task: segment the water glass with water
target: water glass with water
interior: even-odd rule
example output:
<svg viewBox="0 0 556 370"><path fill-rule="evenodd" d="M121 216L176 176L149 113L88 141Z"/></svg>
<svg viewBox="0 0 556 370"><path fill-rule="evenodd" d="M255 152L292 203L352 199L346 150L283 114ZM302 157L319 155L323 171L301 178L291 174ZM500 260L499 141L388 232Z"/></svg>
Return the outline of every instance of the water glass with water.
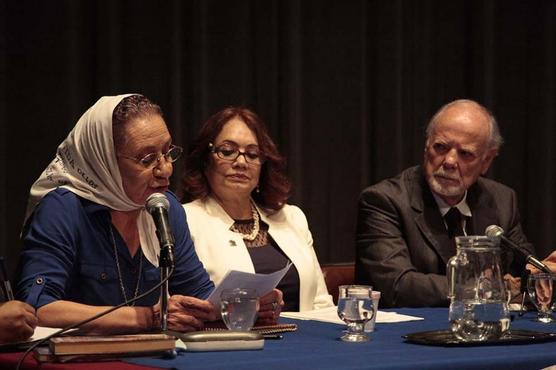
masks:
<svg viewBox="0 0 556 370"><path fill-rule="evenodd" d="M364 331L364 327L367 322L373 318L376 312L376 308L373 303L372 294L372 287L363 285L344 285L339 286L338 309L338 315L347 325L347 333L339 339L350 342L364 342L371 339Z"/></svg>
<svg viewBox="0 0 556 370"><path fill-rule="evenodd" d="M259 301L257 292L253 289L235 288L237 289L232 289L224 290L221 295L221 315L224 322L228 329L234 331L249 331L253 326L257 318L257 313L259 309Z"/></svg>
<svg viewBox="0 0 556 370"><path fill-rule="evenodd" d="M537 309L538 313L536 320L537 321L545 323L551 323L556 321L552 315L554 308L556 297L555 291L554 290L556 282L556 274L540 273L528 275L527 289L529 297Z"/></svg>

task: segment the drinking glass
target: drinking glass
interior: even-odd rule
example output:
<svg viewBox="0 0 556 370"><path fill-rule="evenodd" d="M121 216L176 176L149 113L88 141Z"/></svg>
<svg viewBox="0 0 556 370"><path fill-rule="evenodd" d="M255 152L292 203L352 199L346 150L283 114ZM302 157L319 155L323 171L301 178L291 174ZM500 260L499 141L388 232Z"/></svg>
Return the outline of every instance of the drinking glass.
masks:
<svg viewBox="0 0 556 370"><path fill-rule="evenodd" d="M339 339L349 342L362 342L369 341L370 337L364 332L364 325L375 316L376 308L373 304L372 295L372 287L363 285L339 285L338 310L338 315L347 325L347 333Z"/></svg>
<svg viewBox="0 0 556 370"><path fill-rule="evenodd" d="M530 300L531 300L537 309L538 313L537 317L535 321L546 323L556 322L552 315L556 297L554 290L554 286L556 279L556 274L540 273L535 274L531 274L528 279L527 288Z"/></svg>
<svg viewBox="0 0 556 370"><path fill-rule="evenodd" d="M237 288L225 290L221 293L221 315L224 322L228 329L234 331L249 331L253 326L256 320L259 307L259 301L257 293L254 289Z"/></svg>

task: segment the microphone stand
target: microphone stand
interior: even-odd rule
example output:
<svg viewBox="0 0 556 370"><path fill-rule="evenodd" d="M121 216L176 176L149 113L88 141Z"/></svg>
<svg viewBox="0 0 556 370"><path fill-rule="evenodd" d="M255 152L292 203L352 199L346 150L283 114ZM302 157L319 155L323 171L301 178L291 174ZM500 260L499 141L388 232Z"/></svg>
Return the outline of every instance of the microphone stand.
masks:
<svg viewBox="0 0 556 370"><path fill-rule="evenodd" d="M167 245L160 249L161 251L159 263L161 270L161 278L164 282L161 287L161 301L160 320L161 330L165 332L168 328L168 295L169 297L168 279L169 273L173 266L173 253L171 245Z"/></svg>
<svg viewBox="0 0 556 370"><path fill-rule="evenodd" d="M174 255L173 251L174 245L174 239L169 222L168 217L169 202L166 196L160 193L153 193L147 199L145 207L152 217L156 228L156 233L160 247L159 265L161 273L161 278L164 283L161 286L161 295L160 300L161 304L160 317L160 322L161 330L165 332L168 328L168 297L169 293L168 282L169 274L171 274L175 265Z"/></svg>

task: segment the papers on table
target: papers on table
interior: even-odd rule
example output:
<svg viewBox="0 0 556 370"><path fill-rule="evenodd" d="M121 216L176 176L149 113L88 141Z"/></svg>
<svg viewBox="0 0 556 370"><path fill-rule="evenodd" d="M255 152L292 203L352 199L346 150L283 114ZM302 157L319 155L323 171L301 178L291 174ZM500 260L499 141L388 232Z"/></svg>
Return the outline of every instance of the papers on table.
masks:
<svg viewBox="0 0 556 370"><path fill-rule="evenodd" d="M337 306L310 311L298 312L282 312L281 317L305 320L312 320L345 325L345 323L338 317L337 310ZM424 318L400 314L393 312L378 311L376 323L391 323L420 320Z"/></svg>
<svg viewBox="0 0 556 370"><path fill-rule="evenodd" d="M12 350L21 350L27 348L36 342L60 330L60 328L55 328L36 326L33 336L26 340L14 343L0 344L0 352Z"/></svg>
<svg viewBox="0 0 556 370"><path fill-rule="evenodd" d="M252 289L256 290L260 297L274 289L290 268L291 263L288 263L283 269L270 274L259 274L243 272L232 270L227 272L220 283L216 287L207 299L210 302L215 305L220 305L220 296L223 290L228 289L242 288L247 289Z"/></svg>
<svg viewBox="0 0 556 370"><path fill-rule="evenodd" d="M512 303L508 305L509 310L512 311L522 311L523 309L522 305L519 303Z"/></svg>
<svg viewBox="0 0 556 370"><path fill-rule="evenodd" d="M33 336L27 341L34 341L42 339L60 330L62 328L57 328L45 327L37 326L34 331Z"/></svg>

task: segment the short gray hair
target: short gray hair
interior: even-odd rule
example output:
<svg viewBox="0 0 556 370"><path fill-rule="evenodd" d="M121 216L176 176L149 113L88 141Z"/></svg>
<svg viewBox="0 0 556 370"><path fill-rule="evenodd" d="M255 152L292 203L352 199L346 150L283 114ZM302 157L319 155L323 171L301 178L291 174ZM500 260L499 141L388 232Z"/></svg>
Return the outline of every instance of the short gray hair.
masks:
<svg viewBox="0 0 556 370"><path fill-rule="evenodd" d="M505 141L501 135L498 124L493 114L486 108L477 102L469 99L459 99L448 103L441 107L434 115L431 119L428 124L425 132L427 141L432 134L436 126L438 117L447 109L455 105L462 104L468 104L473 105L480 109L487 117L489 122L490 128L490 136L488 144L490 149L499 149Z"/></svg>
<svg viewBox="0 0 556 370"><path fill-rule="evenodd" d="M135 119L145 117L151 115L156 115L163 117L161 107L152 102L147 97L137 94L135 95L131 95L123 99L114 109L112 117L112 124L114 147L117 149L121 148L125 146L126 140L124 128L125 125Z"/></svg>

